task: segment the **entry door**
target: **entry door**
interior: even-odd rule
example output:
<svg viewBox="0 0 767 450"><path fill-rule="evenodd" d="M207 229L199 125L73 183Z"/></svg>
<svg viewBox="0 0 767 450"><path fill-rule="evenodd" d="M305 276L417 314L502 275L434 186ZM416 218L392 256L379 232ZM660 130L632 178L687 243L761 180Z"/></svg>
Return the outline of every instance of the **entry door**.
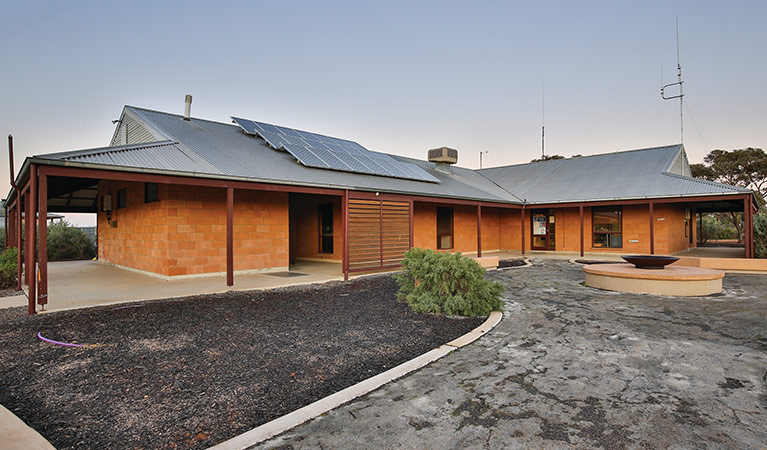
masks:
<svg viewBox="0 0 767 450"><path fill-rule="evenodd" d="M534 210L531 215L531 241L533 250L555 250L555 212L552 208L548 210Z"/></svg>

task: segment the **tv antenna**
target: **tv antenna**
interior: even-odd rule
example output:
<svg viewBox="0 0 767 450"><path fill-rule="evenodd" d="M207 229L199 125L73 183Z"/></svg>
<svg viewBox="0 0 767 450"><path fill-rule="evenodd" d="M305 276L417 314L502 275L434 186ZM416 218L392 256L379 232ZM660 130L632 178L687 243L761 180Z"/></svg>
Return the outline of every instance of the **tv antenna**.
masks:
<svg viewBox="0 0 767 450"><path fill-rule="evenodd" d="M663 74L661 69L661 95L664 100L668 100L679 99L680 105L680 143L683 143L683 138L684 132L683 123L683 84L680 60L679 42L679 38L678 15L676 18L676 36L677 58L677 74L678 80L677 82L664 85L662 78ZM679 86L679 91L678 95L666 96L665 89L673 86Z"/></svg>
<svg viewBox="0 0 767 450"><path fill-rule="evenodd" d="M545 80L546 79L542 78L542 119L541 150L541 159L545 158L545 101L544 103L545 97Z"/></svg>
<svg viewBox="0 0 767 450"><path fill-rule="evenodd" d="M486 150L484 151L480 151L479 154L479 168L482 169L483 167L482 161L483 159L483 154L487 154L489 152Z"/></svg>

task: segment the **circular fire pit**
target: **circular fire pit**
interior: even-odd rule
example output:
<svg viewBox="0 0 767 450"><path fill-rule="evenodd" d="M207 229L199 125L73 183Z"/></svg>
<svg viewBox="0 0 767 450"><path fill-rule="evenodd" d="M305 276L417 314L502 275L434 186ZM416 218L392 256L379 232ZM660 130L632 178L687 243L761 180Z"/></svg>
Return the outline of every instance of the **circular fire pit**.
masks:
<svg viewBox="0 0 767 450"><path fill-rule="evenodd" d="M662 269L666 266L679 260L679 257L648 255L632 255L630 256L622 256L622 259L632 264L637 268L648 269Z"/></svg>
<svg viewBox="0 0 767 450"><path fill-rule="evenodd" d="M586 285L607 290L635 293L642 293L673 296L702 296L721 292L724 275L724 271L681 266L669 266L662 270L638 268L631 264L620 263L616 264L601 264L587 265L583 267Z"/></svg>

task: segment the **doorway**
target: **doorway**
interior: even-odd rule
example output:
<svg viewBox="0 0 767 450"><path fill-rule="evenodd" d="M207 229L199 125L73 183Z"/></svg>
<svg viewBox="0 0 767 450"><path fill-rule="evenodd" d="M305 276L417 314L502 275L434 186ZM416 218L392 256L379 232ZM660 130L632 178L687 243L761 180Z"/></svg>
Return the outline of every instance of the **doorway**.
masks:
<svg viewBox="0 0 767 450"><path fill-rule="evenodd" d="M555 209L548 209L546 210L533 210L531 214L531 248L534 250L556 250L555 237L556 226L555 221Z"/></svg>
<svg viewBox="0 0 767 450"><path fill-rule="evenodd" d="M341 197L315 194L289 193L289 212L288 216L289 244L288 258L291 267L301 260L319 262L330 261L338 263L342 262L343 237L341 224L343 220L341 216L342 206Z"/></svg>

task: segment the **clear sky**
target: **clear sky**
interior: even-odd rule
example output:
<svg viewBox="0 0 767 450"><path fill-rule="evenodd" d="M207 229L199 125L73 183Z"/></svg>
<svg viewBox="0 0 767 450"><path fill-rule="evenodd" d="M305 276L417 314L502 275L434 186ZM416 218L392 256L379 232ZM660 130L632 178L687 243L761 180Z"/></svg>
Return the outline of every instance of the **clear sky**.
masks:
<svg viewBox="0 0 767 450"><path fill-rule="evenodd" d="M24 1L4 4L0 22L0 134L14 134L17 170L25 156L108 145L123 104L182 114L184 94L193 94L192 116L226 122L234 115L354 140L372 150L423 158L429 148L447 146L459 149L459 165L476 169L482 149L484 167L526 162L541 155L542 83L545 79L546 153L564 155L601 153L679 143L679 104L660 99L661 67L667 84L676 77L675 16L679 16L681 53L686 98L684 143L691 161L698 162L713 148L767 147L767 26L767 2L675 2L507 2L395 1L149 2ZM1 159L0 196L9 192L7 155Z"/></svg>

